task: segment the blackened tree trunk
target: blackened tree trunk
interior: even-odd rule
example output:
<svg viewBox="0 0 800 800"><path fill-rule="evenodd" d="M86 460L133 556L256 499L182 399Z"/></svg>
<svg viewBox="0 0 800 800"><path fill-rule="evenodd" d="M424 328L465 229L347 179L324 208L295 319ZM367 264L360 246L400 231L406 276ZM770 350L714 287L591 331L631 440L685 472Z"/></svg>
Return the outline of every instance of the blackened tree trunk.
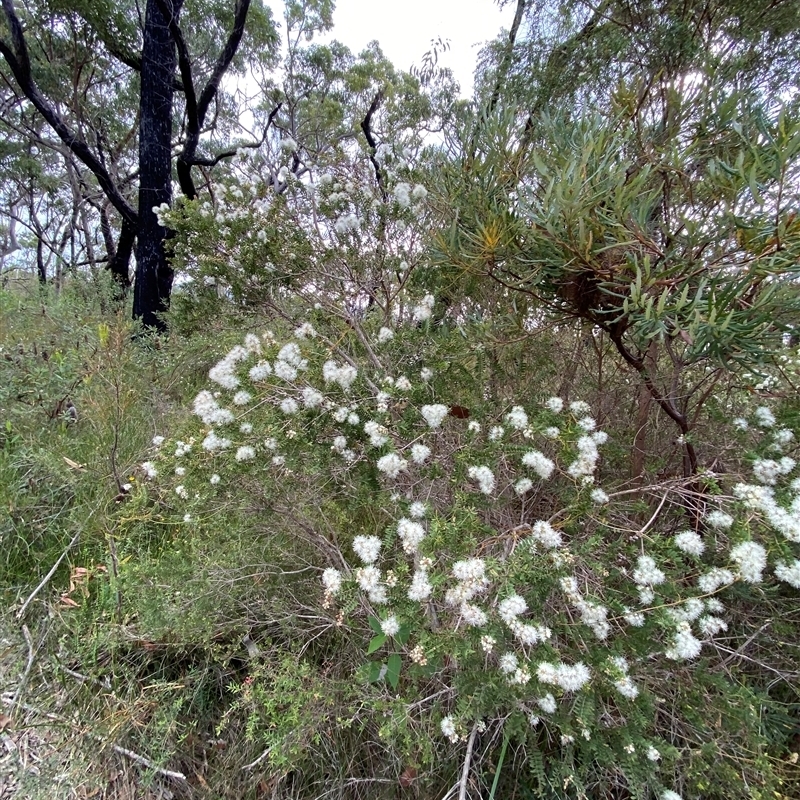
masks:
<svg viewBox="0 0 800 800"><path fill-rule="evenodd" d="M176 51L166 7L162 7L157 0L147 0L143 43L140 98L138 221L133 316L141 319L146 327L163 330L166 324L159 315L168 309L173 277L173 271L167 259L164 245L169 232L159 224L153 208L165 203L171 205L172 195L171 154L172 132L172 111L176 64ZM174 0L171 8L172 14L176 20L183 0Z"/></svg>

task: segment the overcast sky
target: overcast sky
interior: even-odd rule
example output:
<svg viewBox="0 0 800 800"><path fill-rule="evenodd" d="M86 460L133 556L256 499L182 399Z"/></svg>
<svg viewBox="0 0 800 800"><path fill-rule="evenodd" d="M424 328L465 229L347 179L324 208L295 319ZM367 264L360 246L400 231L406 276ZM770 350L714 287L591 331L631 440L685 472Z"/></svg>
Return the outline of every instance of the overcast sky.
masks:
<svg viewBox="0 0 800 800"><path fill-rule="evenodd" d="M462 96L470 96L472 87L472 75L477 55L481 45L496 36L502 27L509 28L513 19L514 5L509 3L502 11L494 0L337 0L332 36L347 45L356 54L372 40L377 40L386 56L400 69L408 70L412 64L420 65L423 54L430 49L431 40L439 37L450 39L451 49L440 57L440 65L452 69L461 86ZM267 0L277 21L283 21L283 0Z"/></svg>

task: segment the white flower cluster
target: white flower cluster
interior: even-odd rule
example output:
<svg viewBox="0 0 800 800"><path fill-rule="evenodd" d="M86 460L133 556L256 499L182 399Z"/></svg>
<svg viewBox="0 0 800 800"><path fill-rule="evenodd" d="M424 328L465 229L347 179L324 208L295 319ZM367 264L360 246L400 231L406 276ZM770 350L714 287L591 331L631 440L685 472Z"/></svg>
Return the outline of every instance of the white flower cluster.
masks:
<svg viewBox="0 0 800 800"><path fill-rule="evenodd" d="M323 378L326 384L331 383L337 383L344 391L348 391L357 377L357 369L353 366L348 364L342 365L338 365L334 360L328 360L323 365Z"/></svg>
<svg viewBox="0 0 800 800"><path fill-rule="evenodd" d="M770 459L758 459L753 464L753 473L756 480L765 485L775 485L780 477L788 474L793 471L796 465L796 461L789 457L784 457L777 461Z"/></svg>
<svg viewBox="0 0 800 800"><path fill-rule="evenodd" d="M495 488L496 482L494 474L488 466L483 465L481 466L473 466L468 468L468 474L469 478L477 482L480 490L484 494L491 495Z"/></svg>
<svg viewBox="0 0 800 800"><path fill-rule="evenodd" d="M538 450L532 450L525 453L522 458L522 463L533 470L541 479L548 480L551 476L555 468L555 463Z"/></svg>
<svg viewBox="0 0 800 800"><path fill-rule="evenodd" d="M587 666L581 662L570 665L561 662L557 664L542 662L538 665L536 675L540 683L549 684L558 686L566 693L579 691L591 680L591 674Z"/></svg>
<svg viewBox="0 0 800 800"><path fill-rule="evenodd" d="M610 632L610 625L607 620L608 609L600 604L585 600L579 589L577 580L573 575L561 579L560 584L568 601L579 611L583 623L591 628L597 638L602 641L606 639Z"/></svg>
<svg viewBox="0 0 800 800"><path fill-rule="evenodd" d="M423 405L420 409L421 414L430 428L433 429L440 427L443 421L447 416L449 412L448 406L441 404L435 404L431 405Z"/></svg>
<svg viewBox="0 0 800 800"><path fill-rule="evenodd" d="M461 606L474 598L476 594L484 592L489 587L489 580L485 573L485 562L481 559L473 558L455 562L452 568L452 573L458 582L456 586L451 588L446 592L445 599L446 604L452 606Z"/></svg>
<svg viewBox="0 0 800 800"><path fill-rule="evenodd" d="M673 540L676 547L685 553L696 556L701 556L705 549L705 545L700 535L694 531L688 530L676 534Z"/></svg>
<svg viewBox="0 0 800 800"><path fill-rule="evenodd" d="M403 458L396 453L392 452L378 459L376 466L378 470L385 474L392 479L397 478L401 472L406 470L408 464L407 460Z"/></svg>
<svg viewBox="0 0 800 800"><path fill-rule="evenodd" d="M563 543L561 533L552 527L548 521L538 521L533 524L531 538L547 549L552 549L561 547Z"/></svg>
<svg viewBox="0 0 800 800"><path fill-rule="evenodd" d="M738 566L741 579L749 583L761 583L762 575L767 565L767 554L765 548L759 543L752 541L746 541L735 546L730 553L730 557Z"/></svg>
<svg viewBox="0 0 800 800"><path fill-rule="evenodd" d="M224 388L230 390L236 389L240 385L240 381L236 374L237 364L242 361L246 360L251 355L251 351L245 347L238 345L230 350L221 360L210 369L208 375L210 379Z"/></svg>
<svg viewBox="0 0 800 800"><path fill-rule="evenodd" d="M514 406L511 411L506 416L506 423L517 430L523 430L527 428L528 424L528 417L523 407L521 406Z"/></svg>
<svg viewBox="0 0 800 800"><path fill-rule="evenodd" d="M372 536L357 535L354 539L352 544L353 550L365 565L371 565L378 559L382 543L378 537Z"/></svg>
<svg viewBox="0 0 800 800"><path fill-rule="evenodd" d="M402 518L398 521L397 530L398 536L402 544L403 549L407 554L412 555L416 553L425 536L426 531L422 524L411 519L406 518Z"/></svg>
<svg viewBox="0 0 800 800"><path fill-rule="evenodd" d="M374 447L380 447L389 440L387 428L375 421L369 421L364 424L363 429L369 438L370 444Z"/></svg>
<svg viewBox="0 0 800 800"><path fill-rule="evenodd" d="M619 693L629 699L635 700L639 693L639 689L628 673L629 665L626 659L622 657L613 657L610 661L610 669L614 674L613 684ZM658 756L656 758L650 760L657 760Z"/></svg>
<svg viewBox="0 0 800 800"><path fill-rule="evenodd" d="M585 435L580 437L577 442L578 457L573 463L568 466L567 473L572 477L587 480L591 480L593 476L599 456L598 445L604 443L608 437L603 431L595 431L594 433Z"/></svg>
<svg viewBox="0 0 800 800"><path fill-rule="evenodd" d="M209 425L224 425L229 424L235 421L235 415L228 409L222 408L218 403L213 394L207 390L202 390L195 398L193 402L193 410L196 415L200 417L204 424Z"/></svg>
<svg viewBox="0 0 800 800"><path fill-rule="evenodd" d="M433 295L429 294L424 296L422 300L412 308L412 317L413 321L418 323L426 321L431 318L435 303L435 299Z"/></svg>

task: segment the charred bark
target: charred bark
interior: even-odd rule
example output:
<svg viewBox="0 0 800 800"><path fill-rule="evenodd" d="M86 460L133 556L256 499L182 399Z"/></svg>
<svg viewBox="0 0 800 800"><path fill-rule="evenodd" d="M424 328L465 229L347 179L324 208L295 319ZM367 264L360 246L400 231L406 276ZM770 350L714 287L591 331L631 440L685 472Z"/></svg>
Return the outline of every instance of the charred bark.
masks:
<svg viewBox="0 0 800 800"><path fill-rule="evenodd" d="M139 221L137 236L133 315L141 320L146 327L164 331L165 323L161 315L168 310L174 272L167 258L165 246L169 231L159 224L153 208L172 202L171 171L171 154L174 77L177 63L175 45L170 31L171 19L164 11L170 11L176 20L183 0L176 0L170 9L163 9L158 0L148 0L146 7L140 94L139 165Z"/></svg>

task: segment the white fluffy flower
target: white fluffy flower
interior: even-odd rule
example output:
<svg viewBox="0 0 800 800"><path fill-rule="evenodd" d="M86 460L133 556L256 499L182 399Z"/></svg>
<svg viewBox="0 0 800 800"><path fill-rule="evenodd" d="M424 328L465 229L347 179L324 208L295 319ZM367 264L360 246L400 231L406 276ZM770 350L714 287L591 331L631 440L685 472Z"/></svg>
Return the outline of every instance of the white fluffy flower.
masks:
<svg viewBox="0 0 800 800"><path fill-rule="evenodd" d="M554 714L558 708L554 697L550 692L542 697L537 699L537 704L542 711L549 714Z"/></svg>
<svg viewBox="0 0 800 800"><path fill-rule="evenodd" d="M494 475L487 465L469 467L468 471L468 475L470 479L474 480L478 483L480 491L487 495L491 495L494 490L496 482Z"/></svg>
<svg viewBox="0 0 800 800"><path fill-rule="evenodd" d="M405 518L401 518L398 523L397 529L398 535L402 543L403 548L406 553L411 554L415 553L425 536L425 529L421 524L412 520Z"/></svg>
<svg viewBox="0 0 800 800"><path fill-rule="evenodd" d="M417 443L411 446L411 460L417 464L423 464L429 457L431 453L431 448L421 443Z"/></svg>
<svg viewBox="0 0 800 800"><path fill-rule="evenodd" d="M264 380L272 374L272 367L268 361L261 360L250 369L248 374L252 382L257 382Z"/></svg>
<svg viewBox="0 0 800 800"><path fill-rule="evenodd" d="M453 743L458 742L458 736L453 719L449 715L441 719L440 728L444 736Z"/></svg>
<svg viewBox="0 0 800 800"><path fill-rule="evenodd" d="M424 322L431 318L436 299L431 294L427 294L412 310L412 319L416 322Z"/></svg>
<svg viewBox="0 0 800 800"><path fill-rule="evenodd" d="M498 665L501 671L507 674L515 672L518 667L518 661L517 657L514 653L508 652L502 655L498 660Z"/></svg>
<svg viewBox="0 0 800 800"><path fill-rule="evenodd" d="M628 625L635 627L642 627L645 623L645 616L642 612L634 611L626 607L624 610L624 617Z"/></svg>
<svg viewBox="0 0 800 800"><path fill-rule="evenodd" d="M413 575L410 587L407 594L408 598L413 601L420 602L428 599L432 591L432 587L428 579L427 571L423 570L417 570Z"/></svg>
<svg viewBox="0 0 800 800"><path fill-rule="evenodd" d="M522 464L530 468L545 481L550 478L555 468L555 463L539 451L533 450L524 454L522 458Z"/></svg>
<svg viewBox="0 0 800 800"><path fill-rule="evenodd" d="M434 404L432 405L425 405L421 407L420 412L430 428L434 429L439 427L447 415L449 410L447 406L442 404Z"/></svg>
<svg viewBox="0 0 800 800"><path fill-rule="evenodd" d="M795 559L790 565L782 561L777 563L774 573L777 578L795 588L800 589L800 560Z"/></svg>
<svg viewBox="0 0 800 800"><path fill-rule="evenodd" d="M158 473L157 469L152 461L145 461L140 465L142 470L147 478L150 479L157 477Z"/></svg>
<svg viewBox="0 0 800 800"><path fill-rule="evenodd" d="M375 536L369 536L359 535L354 538L352 546L353 550L363 563L368 564L372 564L377 560L382 544L381 540Z"/></svg>
<svg viewBox="0 0 800 800"><path fill-rule="evenodd" d="M590 496L593 501L598 504L604 504L608 503L610 499L607 493L602 489L598 487L592 491Z"/></svg>
<svg viewBox="0 0 800 800"><path fill-rule="evenodd" d="M554 396L548 399L545 403L545 407L549 410L555 413L559 413L563 410L564 402L562 398Z"/></svg>
<svg viewBox="0 0 800 800"><path fill-rule="evenodd" d="M382 344L387 342L394 338L394 334L393 330L387 327L381 327L378 333L377 340L378 344Z"/></svg>
<svg viewBox="0 0 800 800"><path fill-rule="evenodd" d="M231 446L232 442L228 439L217 435L212 429L206 436L201 444L203 449L209 452L213 452L225 449Z"/></svg>
<svg viewBox="0 0 800 800"><path fill-rule="evenodd" d="M591 675L587 666L580 662L570 665L559 663L556 669L556 683L566 692L574 692L579 690L590 681Z"/></svg>
<svg viewBox="0 0 800 800"><path fill-rule="evenodd" d="M673 540L676 547L687 554L698 556L702 555L705 549L705 545L699 534L694 531L687 530L677 534Z"/></svg>
<svg viewBox="0 0 800 800"><path fill-rule="evenodd" d="M519 616L527 611L527 604L524 598L518 594L514 594L501 601L498 605L498 613L501 618L506 624L511 625Z"/></svg>
<svg viewBox="0 0 800 800"><path fill-rule="evenodd" d="M295 414L298 410L299 407L297 402L292 398L285 398L280 404L280 408L282 412L288 415Z"/></svg>
<svg viewBox="0 0 800 800"><path fill-rule="evenodd" d="M344 391L348 391L357 377L357 372L356 368L349 364L339 365L333 360L328 360L323 365L323 378L326 383L337 383Z"/></svg>
<svg viewBox="0 0 800 800"><path fill-rule="evenodd" d="M236 461L241 462L251 460L255 457L255 449L251 446L245 445L238 448L236 452L235 457Z"/></svg>
<svg viewBox="0 0 800 800"><path fill-rule="evenodd" d="M295 338L302 340L309 338L315 338L318 334L309 321L301 324L298 328L296 328L293 334Z"/></svg>
<svg viewBox="0 0 800 800"><path fill-rule="evenodd" d="M776 421L775 416L769 408L765 406L760 406L755 411L753 415L758 426L764 428L770 428L774 426Z"/></svg>
<svg viewBox="0 0 800 800"><path fill-rule="evenodd" d="M338 570L329 567L323 571L322 580L324 586L327 592L331 595L335 595L340 591L342 584L342 578L341 574Z"/></svg>
<svg viewBox="0 0 800 800"><path fill-rule="evenodd" d="M731 550L730 557L738 565L740 575L745 582L752 583L760 583L762 579L762 574L767 564L767 553L763 546L753 541L746 541L737 545Z"/></svg>
<svg viewBox="0 0 800 800"><path fill-rule="evenodd" d="M378 470L385 474L390 478L397 478L399 474L407 468L408 462L396 453L390 453L378 459L377 464Z"/></svg>
<svg viewBox="0 0 800 800"><path fill-rule="evenodd" d="M375 421L369 421L364 424L363 428L364 432L369 436L370 444L374 447L380 447L388 441L387 429L382 425Z"/></svg>
<svg viewBox="0 0 800 800"><path fill-rule="evenodd" d="M287 382L291 382L296 380L298 373L297 368L287 362L280 360L276 360L274 367L274 374L279 378Z"/></svg>
<svg viewBox="0 0 800 800"><path fill-rule="evenodd" d="M532 537L546 548L549 549L560 547L562 544L562 538L560 532L556 530L546 521L536 521L532 527Z"/></svg>
<svg viewBox="0 0 800 800"><path fill-rule="evenodd" d="M528 478L521 478L516 482L514 487L517 494L523 495L529 491L533 486L533 482Z"/></svg>
<svg viewBox="0 0 800 800"><path fill-rule="evenodd" d="M395 615L391 615L381 622L381 631L387 636L395 636L400 630L400 624Z"/></svg>
<svg viewBox="0 0 800 800"><path fill-rule="evenodd" d="M657 568L654 559L648 556L639 556L637 563L637 567L634 571L632 576L635 583L641 586L652 586L662 584L665 580L665 574L661 570Z"/></svg>
<svg viewBox="0 0 800 800"><path fill-rule="evenodd" d="M713 568L706 573L700 576L697 581L698 587L704 594L712 593L722 586L731 584L734 580L734 576L729 570L718 568Z"/></svg>
<svg viewBox="0 0 800 800"><path fill-rule="evenodd" d="M727 529L731 527L733 523L733 517L719 510L714 510L705 515L704 522L711 527L719 529Z"/></svg>
<svg viewBox="0 0 800 800"><path fill-rule="evenodd" d="M460 610L462 620L468 625L474 627L481 627L487 624L488 618L485 612L476 605L468 603L463 603Z"/></svg>
<svg viewBox="0 0 800 800"><path fill-rule="evenodd" d="M702 642L695 637L692 633L688 622L681 622L678 626L673 638L671 647L665 651L666 657L672 660L690 660L696 658L700 653L702 646Z"/></svg>
<svg viewBox="0 0 800 800"><path fill-rule="evenodd" d="M424 503L416 501L410 505L409 510L409 514L412 518L417 519L424 518L426 514L426 507Z"/></svg>
<svg viewBox="0 0 800 800"><path fill-rule="evenodd" d="M309 386L306 386L302 391L302 399L305 407L311 409L320 407L323 403L324 397L320 392Z"/></svg>
<svg viewBox="0 0 800 800"><path fill-rule="evenodd" d="M512 427L519 430L526 428L528 425L528 417L523 407L521 406L514 406L510 412L506 416L506 422Z"/></svg>

